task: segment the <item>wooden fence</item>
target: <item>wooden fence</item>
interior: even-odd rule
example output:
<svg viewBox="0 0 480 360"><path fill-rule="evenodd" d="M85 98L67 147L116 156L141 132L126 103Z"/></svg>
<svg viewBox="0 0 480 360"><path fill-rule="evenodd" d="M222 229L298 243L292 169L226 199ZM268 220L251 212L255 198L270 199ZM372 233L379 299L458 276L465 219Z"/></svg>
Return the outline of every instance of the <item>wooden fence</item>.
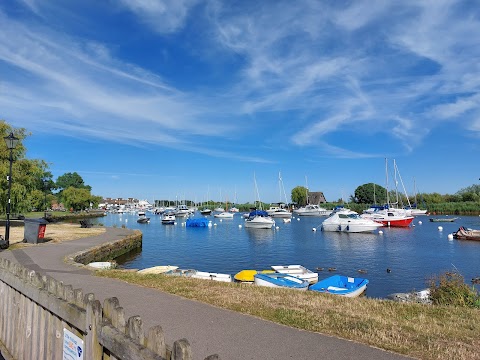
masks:
<svg viewBox="0 0 480 360"><path fill-rule="evenodd" d="M190 345L186 339L176 340L172 347L165 344L164 333L160 326L151 327L145 334L143 329L142 320L139 316L133 316L126 320L124 310L120 305L118 299L114 297L105 300L102 307L99 301L94 299L94 294L83 294L82 289L75 289L71 286L47 276L41 276L34 271L25 268L0 257L0 341L15 360L46 359L50 360L63 359L64 345L64 328L83 340L83 360L113 360L117 359L148 360L158 359L185 360L193 359ZM219 359L218 355L210 355L205 360Z"/></svg>

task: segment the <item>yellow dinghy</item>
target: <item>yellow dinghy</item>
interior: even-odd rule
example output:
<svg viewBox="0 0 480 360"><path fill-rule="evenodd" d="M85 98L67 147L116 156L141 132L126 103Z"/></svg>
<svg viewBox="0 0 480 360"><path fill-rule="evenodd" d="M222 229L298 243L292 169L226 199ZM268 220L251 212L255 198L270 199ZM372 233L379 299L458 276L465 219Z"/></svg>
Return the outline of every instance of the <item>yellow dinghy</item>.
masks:
<svg viewBox="0 0 480 360"><path fill-rule="evenodd" d="M159 274L167 272L173 270L178 269L178 266L173 266L168 265L164 266L157 266L143 269L138 271L137 273L140 274Z"/></svg>
<svg viewBox="0 0 480 360"><path fill-rule="evenodd" d="M276 271L272 270L263 270L259 271L255 270L243 270L234 275L234 277L235 281L242 282L254 282L254 275L258 273L273 273Z"/></svg>

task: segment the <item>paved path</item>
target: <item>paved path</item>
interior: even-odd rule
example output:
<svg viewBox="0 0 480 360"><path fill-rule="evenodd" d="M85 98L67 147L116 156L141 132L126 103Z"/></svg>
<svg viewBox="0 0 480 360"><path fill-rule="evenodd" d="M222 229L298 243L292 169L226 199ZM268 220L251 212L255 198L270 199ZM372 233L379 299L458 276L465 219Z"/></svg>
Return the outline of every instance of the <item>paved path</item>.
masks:
<svg viewBox="0 0 480 360"><path fill-rule="evenodd" d="M207 356L216 353L224 360L234 360L253 359L257 360L312 359L338 360L343 359L369 360L376 359L397 360L409 358L350 341L292 328L259 319L255 317L237 313L165 293L116 280L92 276L88 269L65 264L63 260L66 256L102 243L122 238L131 231L119 228L109 228L103 235L58 243L47 243L16 250L0 252L0 256L17 262L44 275L48 275L71 285L75 288L82 288L85 293L91 292L103 303L104 299L114 296L118 298L127 318L134 315L140 315L144 323L145 330L155 325L161 325L165 333L167 344L172 345L175 340L185 338L189 340L195 360L203 359Z"/></svg>

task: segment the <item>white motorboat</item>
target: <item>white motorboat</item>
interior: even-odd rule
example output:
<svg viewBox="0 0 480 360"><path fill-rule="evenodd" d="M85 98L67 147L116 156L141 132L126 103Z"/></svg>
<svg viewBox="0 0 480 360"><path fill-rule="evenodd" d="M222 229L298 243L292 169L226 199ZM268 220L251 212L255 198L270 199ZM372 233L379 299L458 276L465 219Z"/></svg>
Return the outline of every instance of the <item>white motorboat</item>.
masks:
<svg viewBox="0 0 480 360"><path fill-rule="evenodd" d="M181 204L179 205L178 205L175 212L175 216L178 217L186 217L190 214L190 210L185 204Z"/></svg>
<svg viewBox="0 0 480 360"><path fill-rule="evenodd" d="M145 215L147 214L143 211L139 211L141 212L138 212L138 216L139 216L137 220L138 223L148 223L150 222L150 218Z"/></svg>
<svg viewBox="0 0 480 360"><path fill-rule="evenodd" d="M234 215L234 213L230 212L222 212L220 213L216 213L213 215L215 218L228 219L233 219Z"/></svg>
<svg viewBox="0 0 480 360"><path fill-rule="evenodd" d="M318 274L308 269L301 265L288 265L284 266L280 265L278 266L272 266L270 267L278 273L285 274L289 274L301 279L308 281L310 283L316 283L318 280Z"/></svg>
<svg viewBox="0 0 480 360"><path fill-rule="evenodd" d="M249 217L245 220L245 228L267 229L271 229L275 224L275 223L274 219L270 217L266 211L259 210L255 210L249 213Z"/></svg>
<svg viewBox="0 0 480 360"><path fill-rule="evenodd" d="M300 216L329 216L332 212L332 210L328 210L319 206L319 205L312 204L308 204L304 207L297 209L293 212Z"/></svg>
<svg viewBox="0 0 480 360"><path fill-rule="evenodd" d="M176 218L174 213L172 212L163 212L161 220L162 224L167 225L173 225L175 222Z"/></svg>
<svg viewBox="0 0 480 360"><path fill-rule="evenodd" d="M239 212L239 209L234 206L235 207L230 208L229 211L230 212L235 213Z"/></svg>
<svg viewBox="0 0 480 360"><path fill-rule="evenodd" d="M360 217L359 214L351 210L342 208L335 211L325 220L323 221L322 226L322 231L343 232L357 233L364 232L371 232L383 226L383 224L372 220L373 219L364 218Z"/></svg>
<svg viewBox="0 0 480 360"><path fill-rule="evenodd" d="M277 206L270 206L267 211L268 215L272 217L283 218L287 219L292 217L292 213L287 209Z"/></svg>

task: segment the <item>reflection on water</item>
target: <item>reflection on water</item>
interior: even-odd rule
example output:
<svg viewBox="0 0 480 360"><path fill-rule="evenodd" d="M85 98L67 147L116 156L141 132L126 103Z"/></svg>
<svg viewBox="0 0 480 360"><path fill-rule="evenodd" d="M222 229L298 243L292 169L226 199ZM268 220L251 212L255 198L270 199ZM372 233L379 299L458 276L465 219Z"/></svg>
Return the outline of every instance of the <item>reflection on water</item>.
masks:
<svg viewBox="0 0 480 360"><path fill-rule="evenodd" d="M422 289L426 287L426 282L432 275L457 268L468 283L472 278L480 276L480 242L448 240L447 235L457 230L460 225L480 229L480 217L463 217L452 223L443 223L441 232L436 223L430 223L427 217L417 217L411 228L404 229L383 227L379 229L384 233L358 234L312 231L320 225L323 218L310 218L292 219L291 223L277 222L278 229L257 229L245 228L243 218L237 213L233 220L223 221L209 217L217 225L209 228L189 228L182 224L185 220L178 221L176 225L161 225L160 216L152 215L150 224L136 224L137 215L123 214L110 214L97 221L109 226L125 226L143 231L142 251L117 260L125 268L142 268L159 265L176 265L182 268L193 268L198 270L233 274L244 269L267 269L274 265L301 264L312 270L324 268L319 274L320 279L336 274L368 278L370 282L367 293L368 297L384 297L391 293ZM327 268L336 268L336 272L328 272Z"/></svg>

